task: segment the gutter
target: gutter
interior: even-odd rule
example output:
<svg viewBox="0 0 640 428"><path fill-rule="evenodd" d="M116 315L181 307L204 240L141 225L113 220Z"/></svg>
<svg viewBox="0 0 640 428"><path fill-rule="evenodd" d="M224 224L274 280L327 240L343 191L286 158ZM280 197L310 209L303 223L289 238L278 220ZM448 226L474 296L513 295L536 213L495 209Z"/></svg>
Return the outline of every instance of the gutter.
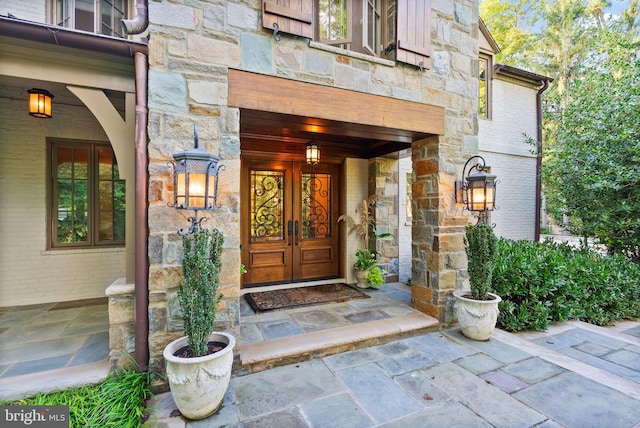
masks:
<svg viewBox="0 0 640 428"><path fill-rule="evenodd" d="M548 87L551 80L550 78L541 79L542 86L538 91L536 96L537 118L537 148L536 171L536 191L535 218L534 241L538 242L540 238L541 206L542 190L541 180L542 168L543 138L542 123L542 94Z"/></svg>
<svg viewBox="0 0 640 428"><path fill-rule="evenodd" d="M0 16L0 36L8 37L72 48L133 58L136 52L148 54L148 48L146 44L115 37L75 30L19 19Z"/></svg>
<svg viewBox="0 0 640 428"><path fill-rule="evenodd" d="M134 328L135 336L135 360L140 370L147 371L149 363L149 319L148 315L149 303L148 281L149 275L148 242L149 231L148 222L148 135L147 131L148 111L147 100L148 78L148 51L135 53L135 85L136 89L135 126L135 257L135 324ZM123 30L127 35L140 34L148 28L147 0L136 0L136 15L133 20L121 20Z"/></svg>

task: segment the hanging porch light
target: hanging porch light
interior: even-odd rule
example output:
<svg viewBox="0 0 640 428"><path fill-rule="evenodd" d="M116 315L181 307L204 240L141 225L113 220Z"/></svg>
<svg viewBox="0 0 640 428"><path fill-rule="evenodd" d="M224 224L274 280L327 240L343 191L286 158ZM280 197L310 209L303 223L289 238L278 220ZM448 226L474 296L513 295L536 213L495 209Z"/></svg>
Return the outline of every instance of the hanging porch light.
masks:
<svg viewBox="0 0 640 428"><path fill-rule="evenodd" d="M319 144L312 140L312 141L307 142L305 147L306 149L306 160L307 164L314 165L318 164L320 161L320 148Z"/></svg>
<svg viewBox="0 0 640 428"><path fill-rule="evenodd" d="M34 88L27 91L29 94L29 114L35 117L40 118L52 118L52 100L54 96L48 91L43 89Z"/></svg>

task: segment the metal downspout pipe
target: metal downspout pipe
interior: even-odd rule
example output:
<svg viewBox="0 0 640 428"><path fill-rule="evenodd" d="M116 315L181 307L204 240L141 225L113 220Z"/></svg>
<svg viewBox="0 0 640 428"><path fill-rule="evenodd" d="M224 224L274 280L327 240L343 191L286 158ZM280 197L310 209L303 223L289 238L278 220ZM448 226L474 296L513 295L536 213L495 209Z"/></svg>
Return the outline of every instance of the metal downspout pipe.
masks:
<svg viewBox="0 0 640 428"><path fill-rule="evenodd" d="M148 6L146 0L136 0L136 6L135 4L136 14L134 19L128 20L121 20L121 24L122 28L124 34L131 35L139 34L145 31L148 26Z"/></svg>
<svg viewBox="0 0 640 428"><path fill-rule="evenodd" d="M536 181L535 226L534 239L536 242L540 240L541 204L542 188L541 182L542 166L542 157L543 149L542 144L543 140L542 119L542 93L549 87L549 81L545 79L542 82L542 87L538 90L536 99L537 109L537 149L536 172Z"/></svg>
<svg viewBox="0 0 640 428"><path fill-rule="evenodd" d="M148 138L147 129L148 112L147 103L147 86L148 64L147 57L144 53L136 52L134 57L136 97L135 118L135 249L135 327L135 360L140 370L144 371L148 370L149 358L148 336L149 332L148 310L149 302L148 285L149 271L148 248L148 237L149 233L147 204L148 198L148 159L147 142ZM136 15L134 20L121 20L123 31L127 34L139 34L146 30L148 23L148 17L147 13L148 5L146 0L136 0Z"/></svg>

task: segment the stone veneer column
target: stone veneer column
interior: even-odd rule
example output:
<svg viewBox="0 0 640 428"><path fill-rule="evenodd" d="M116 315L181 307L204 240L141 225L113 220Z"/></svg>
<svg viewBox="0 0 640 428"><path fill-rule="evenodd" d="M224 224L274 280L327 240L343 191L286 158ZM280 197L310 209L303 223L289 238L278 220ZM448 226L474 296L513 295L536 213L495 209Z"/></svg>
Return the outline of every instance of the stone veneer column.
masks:
<svg viewBox="0 0 640 428"><path fill-rule="evenodd" d="M454 182L456 178L455 170L448 174L441 152L447 149L440 146L440 137L432 137L413 144L412 155L414 171L414 181L412 186L413 200L412 255L412 301L416 308L444 322L451 321L451 317L445 310L448 298L454 289L462 287L466 274L466 256L464 250L464 227L469 221L460 208L456 208L454 198Z"/></svg>
<svg viewBox="0 0 640 428"><path fill-rule="evenodd" d="M452 321L450 298L452 290L463 287L468 278L466 255L464 249L464 229L469 220L461 205L455 204L454 185L467 158L475 153L467 152L471 146L468 142L476 138L478 131L477 106L478 74L478 3L470 1L432 1L433 10L438 17L437 24L432 29L432 42L433 62L428 84L423 89L423 99L428 102L445 107L445 135L432 137L413 143L412 148L413 182L412 187L412 303L418 309L444 322Z"/></svg>
<svg viewBox="0 0 640 428"><path fill-rule="evenodd" d="M398 247L399 225L399 213L398 160L387 158L373 158L370 162L370 194L375 194L378 198L374 212L377 233L392 233L392 237L376 239L375 243L378 254L378 263L384 270L385 282L398 282L399 251Z"/></svg>
<svg viewBox="0 0 640 428"><path fill-rule="evenodd" d="M177 289L182 278L182 241L176 230L188 228L187 217L193 215L193 211L182 211L168 206L173 197L172 169L167 165L173 154L194 147L194 122L199 126L199 148L220 157L220 164L226 167L220 174L217 211L199 211L199 217L206 217L205 227L218 228L223 232L225 239L219 290L224 297L218 308L215 329L232 333L240 344L239 307L240 283L240 244L239 185L240 169L239 110L228 106L227 72L229 67L238 67L240 63L240 42L235 29L227 36L227 7L236 9L237 5L213 4L206 2L193 1L186 4L167 2L149 2L150 33L149 52L149 209L149 335L150 369L160 373L164 372L163 349L168 343L184 334L182 316L177 297Z"/></svg>

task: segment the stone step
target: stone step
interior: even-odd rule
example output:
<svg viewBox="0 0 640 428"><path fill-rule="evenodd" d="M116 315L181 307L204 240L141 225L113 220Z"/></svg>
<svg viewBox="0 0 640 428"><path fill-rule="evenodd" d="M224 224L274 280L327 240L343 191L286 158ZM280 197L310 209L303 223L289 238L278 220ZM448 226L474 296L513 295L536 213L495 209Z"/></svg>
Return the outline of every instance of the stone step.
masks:
<svg viewBox="0 0 640 428"><path fill-rule="evenodd" d="M254 343L240 345L239 357L234 362L234 376L240 376L265 370L275 367L314 359L376 345L441 329L437 319L422 313L408 315L372 321L307 333L300 335Z"/></svg>

